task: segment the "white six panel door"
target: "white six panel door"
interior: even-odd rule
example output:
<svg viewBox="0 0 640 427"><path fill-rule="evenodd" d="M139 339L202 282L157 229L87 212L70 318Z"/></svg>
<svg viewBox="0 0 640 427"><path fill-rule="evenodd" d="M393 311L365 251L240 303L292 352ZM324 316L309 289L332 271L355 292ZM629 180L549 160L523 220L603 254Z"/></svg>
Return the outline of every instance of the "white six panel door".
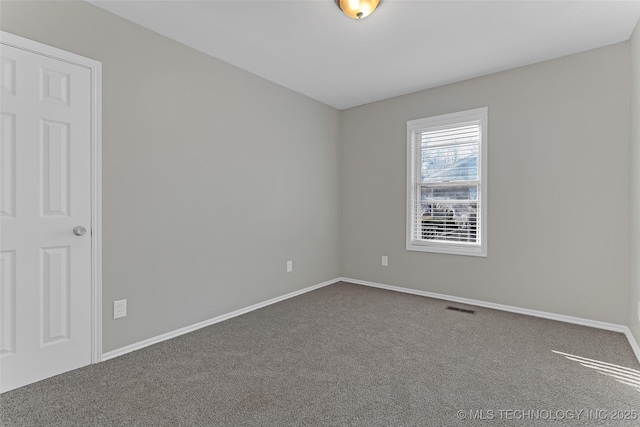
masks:
<svg viewBox="0 0 640 427"><path fill-rule="evenodd" d="M6 391L86 365L91 363L91 149L91 75L89 69L3 44L0 53L0 103L1 108L0 129L0 391ZM76 226L86 227L86 235L76 236L73 231Z"/></svg>

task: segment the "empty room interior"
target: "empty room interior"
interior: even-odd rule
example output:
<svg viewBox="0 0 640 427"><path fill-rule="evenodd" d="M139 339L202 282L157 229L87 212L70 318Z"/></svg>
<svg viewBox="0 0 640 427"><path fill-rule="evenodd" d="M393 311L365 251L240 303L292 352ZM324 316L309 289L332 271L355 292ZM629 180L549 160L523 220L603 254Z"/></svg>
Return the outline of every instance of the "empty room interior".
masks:
<svg viewBox="0 0 640 427"><path fill-rule="evenodd" d="M10 426L299 426L640 425L640 1L406 1L402 0L220 1L0 1L1 56L0 287L0 424Z"/></svg>

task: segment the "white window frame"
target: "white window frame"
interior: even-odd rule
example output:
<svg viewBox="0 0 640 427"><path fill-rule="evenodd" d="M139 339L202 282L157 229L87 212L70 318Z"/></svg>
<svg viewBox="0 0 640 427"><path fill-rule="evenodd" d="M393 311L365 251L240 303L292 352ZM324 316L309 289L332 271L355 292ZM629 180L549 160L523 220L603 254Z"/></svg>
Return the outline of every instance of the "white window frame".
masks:
<svg viewBox="0 0 640 427"><path fill-rule="evenodd" d="M406 241L406 250L415 251L483 257L487 257L487 242L488 230L487 223L488 199L487 195L488 125L488 107L484 107L464 111L407 121L407 158ZM472 121L480 122L480 138L478 150L478 176L480 181L478 198L479 210L479 217L477 233L478 239L478 244L422 240L413 238L412 231L416 229L414 223L416 219L413 211L418 195L416 186L420 179L421 160L416 154L413 137L414 132L427 130L431 128L467 123Z"/></svg>

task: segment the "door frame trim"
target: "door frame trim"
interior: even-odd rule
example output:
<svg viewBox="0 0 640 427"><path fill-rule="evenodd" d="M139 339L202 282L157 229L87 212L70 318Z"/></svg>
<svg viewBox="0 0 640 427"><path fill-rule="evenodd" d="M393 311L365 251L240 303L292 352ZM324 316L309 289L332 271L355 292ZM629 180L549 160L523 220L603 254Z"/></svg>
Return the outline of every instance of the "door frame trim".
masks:
<svg viewBox="0 0 640 427"><path fill-rule="evenodd" d="M0 44L10 46L89 69L91 78L91 130L90 134L91 154L91 292L92 296L91 307L92 318L91 337L91 363L99 363L102 358L102 63L98 61L0 30Z"/></svg>

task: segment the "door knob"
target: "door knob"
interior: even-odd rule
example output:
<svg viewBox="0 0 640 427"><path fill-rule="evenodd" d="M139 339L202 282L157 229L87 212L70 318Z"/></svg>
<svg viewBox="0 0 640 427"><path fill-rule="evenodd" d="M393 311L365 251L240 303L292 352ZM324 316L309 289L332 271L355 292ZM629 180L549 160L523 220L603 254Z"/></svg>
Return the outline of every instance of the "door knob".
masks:
<svg viewBox="0 0 640 427"><path fill-rule="evenodd" d="M77 236L83 236L87 231L85 227L81 226L77 226L73 228L73 233Z"/></svg>

